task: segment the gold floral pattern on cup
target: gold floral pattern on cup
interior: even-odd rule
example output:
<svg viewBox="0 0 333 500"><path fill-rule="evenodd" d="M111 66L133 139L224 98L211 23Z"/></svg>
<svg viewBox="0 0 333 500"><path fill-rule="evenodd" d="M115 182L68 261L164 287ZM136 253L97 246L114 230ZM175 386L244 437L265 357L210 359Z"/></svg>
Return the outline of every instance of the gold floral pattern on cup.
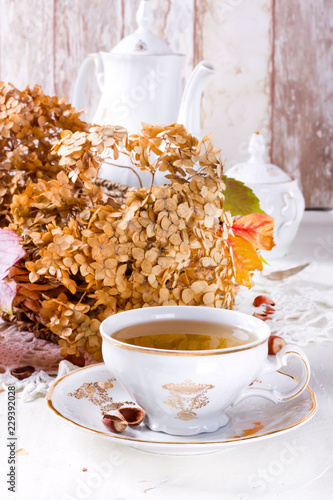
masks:
<svg viewBox="0 0 333 500"><path fill-rule="evenodd" d="M109 395L107 391L114 386L113 382L117 379L111 378L104 382L97 382L85 383L78 388L73 392L68 393L68 396L73 397L77 399L86 399L95 405L99 407L103 415L108 412L116 410L121 407L125 405L135 405L134 401L125 401L117 402L113 401L113 398Z"/></svg>
<svg viewBox="0 0 333 500"><path fill-rule="evenodd" d="M209 400L206 394L208 390L214 388L214 386L209 384L197 384L189 380L188 380L183 383L177 384L172 383L161 386L171 392L165 402L165 403L174 408L182 410L174 417L183 420L191 420L197 418L197 414L192 410L198 409L208 404Z"/></svg>

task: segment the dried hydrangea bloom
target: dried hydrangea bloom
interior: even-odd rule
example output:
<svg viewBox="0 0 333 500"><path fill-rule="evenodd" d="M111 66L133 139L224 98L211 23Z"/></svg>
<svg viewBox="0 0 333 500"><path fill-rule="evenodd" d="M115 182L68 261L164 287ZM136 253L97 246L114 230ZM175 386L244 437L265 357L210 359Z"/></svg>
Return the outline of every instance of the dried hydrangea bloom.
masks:
<svg viewBox="0 0 333 500"><path fill-rule="evenodd" d="M19 91L10 85L0 84L0 202L1 226L14 231L21 236L26 256L11 269L8 277L16 283L17 292L13 302L14 317L21 327L58 340L63 355L79 355L84 348L98 360L101 356L100 321L122 310L159 305L195 305L231 308L234 301L236 250L248 220L233 229L234 218L225 208L225 179L218 149L213 146L209 135L200 141L188 133L183 126L175 123L165 127L144 124L141 134L129 137L122 126L93 126L81 121L77 112L62 100L44 95L40 87ZM101 162L119 158L120 153L130 157L133 171L139 176L141 171L150 172L152 181L151 187L128 190L121 205L96 183ZM249 281L252 271L262 263L253 247L254 259L240 278ZM157 171L165 172L169 183L162 186L152 185Z"/></svg>

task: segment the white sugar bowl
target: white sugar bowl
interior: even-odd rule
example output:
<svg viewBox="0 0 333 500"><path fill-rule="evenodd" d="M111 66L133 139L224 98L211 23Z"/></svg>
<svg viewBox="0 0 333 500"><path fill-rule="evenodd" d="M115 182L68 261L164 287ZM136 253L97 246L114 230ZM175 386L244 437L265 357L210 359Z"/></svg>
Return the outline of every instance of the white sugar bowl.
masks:
<svg viewBox="0 0 333 500"><path fill-rule="evenodd" d="M270 251L261 251L261 253L266 260L278 259L287 254L290 245L297 233L303 214L305 206L304 198L298 184L297 180L292 178L277 166L270 163L266 163L264 159L266 150L263 138L260 133L254 133L251 137L249 145L250 159L246 162L237 164L230 168L226 173L227 176L242 182L252 189L259 200L261 209L275 219L274 238L276 246Z"/></svg>

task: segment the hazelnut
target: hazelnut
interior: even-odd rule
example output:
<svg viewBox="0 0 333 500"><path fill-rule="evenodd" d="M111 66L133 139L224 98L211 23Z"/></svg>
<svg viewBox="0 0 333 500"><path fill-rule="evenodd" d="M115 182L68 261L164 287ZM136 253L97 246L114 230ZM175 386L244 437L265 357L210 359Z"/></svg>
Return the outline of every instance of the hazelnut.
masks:
<svg viewBox="0 0 333 500"><path fill-rule="evenodd" d="M282 337L274 335L271 335L268 340L268 354L272 355L276 355L287 343L286 342Z"/></svg>
<svg viewBox="0 0 333 500"><path fill-rule="evenodd" d="M23 367L19 367L12 369L10 373L16 378L19 380L22 380L29 377L35 372L35 368L32 366L25 366Z"/></svg>
<svg viewBox="0 0 333 500"><path fill-rule="evenodd" d="M254 299L253 304L256 307L258 307L262 305L263 304L267 304L271 306L275 306L275 302L269 297L264 295L259 295Z"/></svg>
<svg viewBox="0 0 333 500"><path fill-rule="evenodd" d="M253 316L257 318L263 320L261 321L265 321L270 318L269 317L265 312L261 313L259 313L255 312L254 314L253 312Z"/></svg>
<svg viewBox="0 0 333 500"><path fill-rule="evenodd" d="M117 411L120 415L127 423L130 426L136 426L140 424L143 420L145 415L145 411L141 408L135 407L122 407L117 410Z"/></svg>
<svg viewBox="0 0 333 500"><path fill-rule="evenodd" d="M103 424L112 432L120 433L124 431L127 427L127 422L122 418L115 415L104 415L101 420L102 420Z"/></svg>

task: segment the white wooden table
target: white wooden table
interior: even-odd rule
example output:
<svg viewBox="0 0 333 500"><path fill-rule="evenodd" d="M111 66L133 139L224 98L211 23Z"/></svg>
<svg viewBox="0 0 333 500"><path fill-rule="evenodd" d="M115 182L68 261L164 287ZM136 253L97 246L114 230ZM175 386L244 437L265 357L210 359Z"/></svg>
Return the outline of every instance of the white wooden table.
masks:
<svg viewBox="0 0 333 500"><path fill-rule="evenodd" d="M115 445L98 436L86 433L65 423L49 412L43 398L30 403L17 402L17 448L24 448L28 454L17 457L17 485L15 494L7 490L4 476L8 470L6 445L3 438L0 442L0 499L45 500L108 499L115 500L168 499L199 500L250 500L254 499L309 500L316 498L324 500L333 498L333 342L318 343L309 344L304 348L310 360L312 371L310 386L316 393L318 402L318 411L310 422L285 434L277 434L266 440L244 442L236 446L222 447L220 451L212 454L191 456L172 456L154 455L120 445ZM284 266L296 264L307 259L312 261L312 271L308 273L307 280L332 286L333 270L333 212L306 212L297 239L293 244L287 259L282 262ZM6 391L0 394L1 408L1 426L3 435L6 418Z"/></svg>

